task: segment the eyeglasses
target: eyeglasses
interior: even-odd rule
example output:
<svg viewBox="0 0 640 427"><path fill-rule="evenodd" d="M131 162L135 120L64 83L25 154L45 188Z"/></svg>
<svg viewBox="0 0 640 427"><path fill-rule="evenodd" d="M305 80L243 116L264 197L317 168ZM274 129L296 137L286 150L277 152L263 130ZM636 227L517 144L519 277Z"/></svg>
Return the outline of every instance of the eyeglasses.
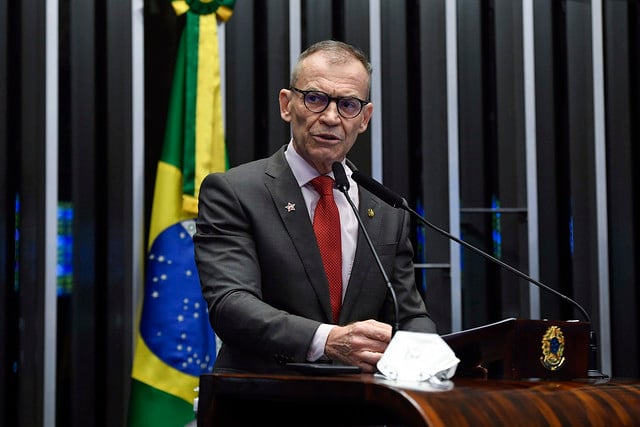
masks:
<svg viewBox="0 0 640 427"><path fill-rule="evenodd" d="M337 106L338 113L343 117L349 119L354 118L359 115L363 107L369 103L369 101L364 101L355 97L332 97L322 91L303 90L293 87L290 88L303 95L304 105L310 111L316 113L320 113L326 110L331 101L335 101Z"/></svg>

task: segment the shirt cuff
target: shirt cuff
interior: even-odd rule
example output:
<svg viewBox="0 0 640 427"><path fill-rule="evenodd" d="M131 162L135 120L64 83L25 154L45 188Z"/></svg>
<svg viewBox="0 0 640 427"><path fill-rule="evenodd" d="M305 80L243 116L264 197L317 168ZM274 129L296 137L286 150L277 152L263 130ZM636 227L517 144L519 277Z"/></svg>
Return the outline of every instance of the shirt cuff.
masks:
<svg viewBox="0 0 640 427"><path fill-rule="evenodd" d="M321 324L316 331L308 350L307 355L307 360L310 362L314 362L324 356L324 352L329 332L335 327L335 325L327 324Z"/></svg>

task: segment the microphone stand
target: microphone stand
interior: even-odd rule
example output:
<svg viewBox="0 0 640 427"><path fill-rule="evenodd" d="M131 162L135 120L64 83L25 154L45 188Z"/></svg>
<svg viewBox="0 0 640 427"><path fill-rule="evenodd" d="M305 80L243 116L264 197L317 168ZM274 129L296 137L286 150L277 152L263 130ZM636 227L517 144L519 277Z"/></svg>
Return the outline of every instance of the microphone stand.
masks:
<svg viewBox="0 0 640 427"><path fill-rule="evenodd" d="M396 208L400 208L408 212L414 217L427 226L448 238L467 248L522 278L570 303L580 311L590 325L591 329L589 335L588 369L587 376L590 378L608 378L608 375L603 374L599 369L596 332L593 329L593 325L590 317L586 310L576 301L520 271L500 260L449 233L433 224L424 218L409 206L406 200L378 182L364 175L358 171L354 171L353 176L354 180L392 206Z"/></svg>
<svg viewBox="0 0 640 427"><path fill-rule="evenodd" d="M578 303L574 300L539 281L534 279L520 271L487 253L439 228L425 219L414 210L409 207L406 200L402 199L403 201L401 208L409 212L423 224L453 240L459 244L490 260L509 271L545 290L552 293L576 307L590 324L589 341L588 368L587 376L590 378L607 378L608 376L602 373L598 368L597 338L589 315L585 309Z"/></svg>
<svg viewBox="0 0 640 427"><path fill-rule="evenodd" d="M394 305L394 309L395 321L392 327L392 337L399 329L399 307L395 291L381 262L368 233L358 212L357 208L348 194L349 184L342 164L338 162L334 162L332 166L334 174L336 188L344 194L353 211L358 222L359 227L362 232L375 259L377 265L383 277L392 297Z"/></svg>

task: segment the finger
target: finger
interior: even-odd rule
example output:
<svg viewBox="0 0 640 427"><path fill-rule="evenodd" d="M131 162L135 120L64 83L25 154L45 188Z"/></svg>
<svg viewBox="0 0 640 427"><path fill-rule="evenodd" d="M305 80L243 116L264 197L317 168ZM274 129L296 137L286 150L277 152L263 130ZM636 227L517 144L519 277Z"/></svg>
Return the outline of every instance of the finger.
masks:
<svg viewBox="0 0 640 427"><path fill-rule="evenodd" d="M361 360L365 363L373 366L377 365L378 362L381 358L383 354L384 353L372 351L364 351L359 354Z"/></svg>
<svg viewBox="0 0 640 427"><path fill-rule="evenodd" d="M383 355L381 353L368 351L364 351L354 355L356 358L355 364L361 368L365 372L377 372L377 364L380 359Z"/></svg>
<svg viewBox="0 0 640 427"><path fill-rule="evenodd" d="M364 363L360 365L360 367L364 373L374 373L378 371L377 366Z"/></svg>

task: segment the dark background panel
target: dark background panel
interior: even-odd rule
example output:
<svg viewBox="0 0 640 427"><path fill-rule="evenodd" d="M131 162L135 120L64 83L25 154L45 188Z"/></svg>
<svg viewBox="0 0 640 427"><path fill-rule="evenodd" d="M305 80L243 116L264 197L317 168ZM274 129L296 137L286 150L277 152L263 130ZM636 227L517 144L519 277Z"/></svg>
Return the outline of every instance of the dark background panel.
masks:
<svg viewBox="0 0 640 427"><path fill-rule="evenodd" d="M566 103L563 91L565 73L557 71L565 68L565 38L558 35L564 34L564 14L561 2L545 1L534 2L534 14L536 29L534 34L535 58L537 161L539 218L539 238L540 280L558 291L565 291L569 280L564 266L568 265L567 222L561 219L563 210L564 179L562 175L563 169L560 161L564 156L557 142L562 134L559 126L566 121ZM543 291L540 295L541 305L541 317L546 318L560 318L559 300L555 297Z"/></svg>
<svg viewBox="0 0 640 427"><path fill-rule="evenodd" d="M16 133L11 133L12 143L18 145L17 158L12 159L18 166L12 171L17 174L16 190L19 206L19 247L15 260L17 264L14 270L18 277L18 282L6 281L14 284L17 293L12 301L16 303L14 325L18 328L14 337L19 350L17 359L11 360L16 389L9 391L13 397L8 415L8 424L23 426L42 424L44 420L42 406L44 402L44 341L45 333L44 322L45 244L44 240L45 218L39 213L45 210L45 181L46 177L45 158L45 108L41 95L45 90L45 27L44 1L34 4L22 5L14 10L13 19L17 19L19 24L12 40L20 46L20 56L9 61L20 73L19 78L21 83L16 90L16 97L11 99L17 109L16 122Z"/></svg>
<svg viewBox="0 0 640 427"><path fill-rule="evenodd" d="M99 205L96 192L105 188L104 175L95 173L96 169L104 173L104 147L96 142L97 131L105 129L98 116L105 100L95 83L99 76L104 77L104 71L96 61L97 39L103 35L98 26L96 5L90 2L71 0L67 4L69 8L69 75L69 92L63 95L69 99L69 133L71 180L68 184L74 209L73 233L74 237L74 277L73 292L69 299L69 325L59 325L62 333L69 334L70 346L69 369L65 372L69 378L68 401L69 413L59 412L57 416L60 422L66 421L75 425L94 424L98 416L104 417L105 413L95 413L104 407L96 407L93 398L85 390L92 390L101 378L101 372L95 370L105 351L103 340L98 338L103 330L101 324L104 314L100 294L102 290L97 280L106 270L105 258L106 242L104 233L105 219L103 205ZM103 395L99 388L94 390L100 399ZM100 314L95 316L94 311Z"/></svg>
<svg viewBox="0 0 640 427"><path fill-rule="evenodd" d="M257 125L259 114L255 94L256 88L256 71L260 69L255 57L256 45L255 20L264 18L256 16L256 8L257 2L237 2L232 18L226 26L226 79L227 83L225 104L226 127L225 134L230 165L241 164L259 157L263 157L269 150L269 143L258 136L266 132L265 128L260 129Z"/></svg>
<svg viewBox="0 0 640 427"><path fill-rule="evenodd" d="M269 154L274 152L281 146L289 141L290 133L288 124L281 119L279 109L278 96L280 89L288 87L290 74L289 55L289 2L285 0L265 2L263 14L266 18L265 22L267 25L263 30L261 37L264 44L262 48L264 64L261 68L264 75L262 84L266 90L255 98L265 101L259 104L266 116L268 133L268 143ZM261 71L256 70L256 75Z"/></svg>
<svg viewBox="0 0 640 427"><path fill-rule="evenodd" d="M5 396L11 396L10 392L16 389L17 379L13 371L13 363L17 358L18 349L12 343L17 342L18 324L15 310L16 292L13 287L9 285L13 272L15 261L15 209L16 175L17 169L13 160L18 157L16 153L18 146L9 142L15 140L13 134L14 128L10 125L14 110L10 106L18 99L12 91L9 82L14 80L10 73L16 66L10 67L10 63L14 64L16 55L11 53L10 47L17 44L12 42L15 36L14 28L9 24L14 21L9 19L10 5L6 2L0 2L0 188L4 189L0 193L0 242L6 242L0 245L0 280L3 284L0 294L0 354L6 355L0 364L0 377L6 379L0 385L0 395ZM15 405L12 399L0 399L0 423L6 424L15 418Z"/></svg>
<svg viewBox="0 0 640 427"><path fill-rule="evenodd" d="M637 107L634 112L632 105L637 103L632 75L638 75L637 54L627 55L632 52L640 53L640 44L638 38L638 24L639 2L612 1L606 3L604 11L606 35L605 58L606 66L605 75L611 77L606 80L606 113L607 165L610 245L611 287L611 304L618 309L612 312L611 337L613 343L626 341L629 336L640 336L637 307L640 299L637 287L631 285L637 275L637 267L638 251L635 244L638 236L638 223L633 219L638 217L638 192L639 174L634 160L638 159L638 144L631 141L638 141L638 134L632 134L640 116ZM622 371L638 372L637 364L632 362L626 355L630 354L639 354L638 340L628 340L628 347L624 349L614 348L612 354L612 364ZM636 16L635 24L632 18L635 12ZM619 185L619 183L629 183L629 185ZM637 79L635 85L637 91Z"/></svg>
<svg viewBox="0 0 640 427"><path fill-rule="evenodd" d="M447 114L447 77L446 56L445 5L444 1L416 2L418 9L413 11L419 22L418 46L413 48L419 52L419 74L414 76L410 84L419 83L418 88L411 91L411 108L415 109L412 118L420 123L420 135L415 141L416 149L420 149L418 172L413 181L416 186L415 195L416 206L420 203L424 210L424 216L433 224L443 229L449 229L448 137ZM443 265L424 272L420 269L417 273L419 286L424 284L425 298L433 318L438 319L438 331L447 331L451 329L451 290L449 262L449 239L427 227L418 228L418 232L424 231L424 249L420 253L420 246L416 244L417 262Z"/></svg>
<svg viewBox="0 0 640 427"><path fill-rule="evenodd" d="M369 22L370 16L369 5L369 0L343 0L341 13L343 14L342 24L343 28L339 33L342 35L341 40L359 47L369 56L371 55L370 48L370 26ZM362 172L371 173L371 124L370 122L369 129L359 136L356 143L352 148L350 152L349 157L357 166ZM382 70L373 70L373 74L372 78L381 78L382 74ZM372 120L380 120L380 116L376 110L375 104Z"/></svg>
<svg viewBox="0 0 640 427"><path fill-rule="evenodd" d="M131 287L135 261L141 259L141 254L137 253L138 248L131 244L134 236L133 197L134 179L133 175L132 104L126 101L132 98L132 88L135 83L131 78L132 60L131 5L120 1L103 2L98 16L103 16L106 36L102 42L105 65L104 85L99 85L102 89L102 108L105 130L97 135L96 142L105 148L104 163L105 188L98 188L97 196L107 194L107 202L104 208L106 249L104 260L105 271L103 277L105 283L98 296L102 301L103 322L101 332L104 347L99 348L102 358L97 361L97 369L104 374L100 382L105 390L94 396L104 401L104 416L111 423L125 425L126 419L120 408L127 407L129 400L130 381L115 373L131 371L132 361L129 356L133 351L133 341L130 337L134 336L136 331L129 319L134 311ZM120 349L115 354L109 349Z"/></svg>
<svg viewBox="0 0 640 427"><path fill-rule="evenodd" d="M184 22L184 17L177 18L171 3L163 0L145 0L144 17L144 58L145 70L144 89L145 119L144 132L145 136L144 149L145 226L144 235L147 236L150 220L157 164L161 154L164 138L169 99L171 94L175 61L180 35L180 30Z"/></svg>
<svg viewBox="0 0 640 427"><path fill-rule="evenodd" d="M568 1L566 11L567 35L567 66L568 128L569 172L567 176L570 183L570 218L572 230L573 266L573 288L571 294L591 312L593 321L597 323L598 293L598 272L596 231L595 170L594 145L595 141L593 118L593 76L591 71L592 58L590 2L578 1Z"/></svg>
<svg viewBox="0 0 640 427"><path fill-rule="evenodd" d="M488 246L489 233L491 221L486 215L472 214L465 213L465 209L485 208L490 205L491 195L491 183L494 169L490 168L487 174L483 173L484 166L491 160L491 153L487 153L494 141L491 133L495 128L495 111L491 111L495 104L492 100L493 92L486 91L495 86L495 76L492 72L495 60L492 47L493 21L491 17L493 4L489 2L474 0L464 0L458 3L457 26L460 30L457 35L458 39L458 86L460 198L460 206L463 211L460 217L461 238L473 245L485 251L491 252L493 248ZM483 324L495 310L497 286L494 275L495 269L471 251L463 249L461 255L462 286L463 328L473 327ZM484 285L487 281L489 276L488 287Z"/></svg>
<svg viewBox="0 0 640 427"><path fill-rule="evenodd" d="M494 7L495 33L495 84L496 144L494 158L497 163L495 172L496 176L493 196L498 203L494 208L505 210L493 216L493 227L499 226L499 230L495 230L494 246L503 261L523 271L528 272L528 259L526 164L524 128L523 46L522 3L505 0L497 0ZM528 317L528 282L517 279L512 273L501 269L496 276L501 288L501 304L500 317Z"/></svg>
<svg viewBox="0 0 640 427"><path fill-rule="evenodd" d="M133 336L132 230L131 121L131 66L129 6L115 0L102 2L60 1L58 109L59 200L73 203L75 243L73 293L58 298L57 408L59 425L120 425L125 416ZM25 4L0 0L0 225L2 290L0 295L3 396L0 425L42 425L44 304L44 258L45 50L45 2ZM600 327L599 267L594 139L591 2L584 0L535 0L534 5L535 70L540 280L582 303ZM461 238L522 269L527 268L527 212L489 212L497 200L502 208L521 208L525 203L521 3L504 0L461 0L457 1ZM412 1L381 0L381 68L373 74L382 81L382 114L373 117L383 125L383 182L415 205L424 205L426 218L448 229L448 156L444 0ZM635 166L640 160L640 0L603 2L604 26L608 249L613 376L638 376L640 369L638 294L640 172ZM269 155L289 139L289 126L278 117L277 93L289 79L289 1L239 0L226 27L226 139L231 166ZM147 233L157 164L162 146L176 51L184 19L175 15L169 1L145 0L145 237ZM462 251L463 328L528 313L527 284L467 250ZM301 47L332 37L354 43L370 54L369 4L366 0L302 0ZM448 268L426 270L426 298L441 333L449 332L451 322ZM422 263L448 263L449 241L427 230ZM541 317L561 319L580 318L576 310L552 295L541 292ZM365 171L371 171L371 134L363 133L350 157ZM14 240L15 195L20 195L20 245ZM424 274L416 272L421 286Z"/></svg>
<svg viewBox="0 0 640 427"><path fill-rule="evenodd" d="M301 48L302 50L314 43L321 40L335 38L335 32L343 30L341 24L335 21L334 16L338 16L341 20L343 15L338 13L341 3L339 0L302 0L301 25L302 29L301 40Z"/></svg>
<svg viewBox="0 0 640 427"><path fill-rule="evenodd" d="M385 185L400 194L406 195L409 201L410 195L410 130L412 125L409 119L409 92L410 88L409 73L409 50L408 30L406 24L408 17L407 3L385 0L381 2L381 15L385 17L381 24L381 53L382 97L383 106L382 117L377 118L382 121L382 138L385 142L382 147L382 174ZM398 173L397 168L401 168L402 172Z"/></svg>

